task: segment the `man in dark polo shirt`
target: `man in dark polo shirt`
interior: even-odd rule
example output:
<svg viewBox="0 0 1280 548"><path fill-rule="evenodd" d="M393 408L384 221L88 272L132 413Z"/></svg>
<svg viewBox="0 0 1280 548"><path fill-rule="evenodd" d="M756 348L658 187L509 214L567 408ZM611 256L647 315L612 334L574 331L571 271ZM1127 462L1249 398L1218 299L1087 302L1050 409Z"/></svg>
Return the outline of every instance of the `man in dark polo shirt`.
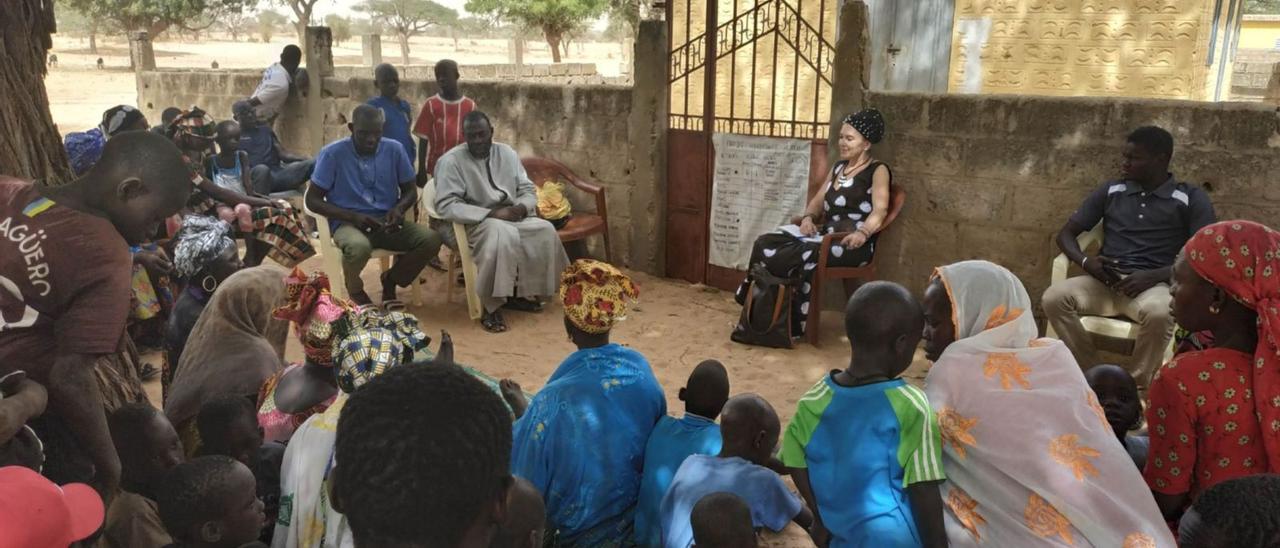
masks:
<svg viewBox="0 0 1280 548"><path fill-rule="evenodd" d="M1176 180L1168 170L1173 150L1173 137L1161 128L1148 126L1136 129L1128 136L1123 155L1122 179L1105 183L1092 192L1060 231L1056 241L1066 257L1089 274L1056 283L1045 292L1042 302L1049 323L1071 350L1083 370L1100 363L1091 337L1081 324L1080 315L1124 317L1139 324L1130 372L1142 387L1160 364L1174 332L1174 321L1170 313L1169 283L1173 262L1190 235L1216 221L1210 198L1199 188ZM1100 255L1086 255L1080 248L1076 238L1102 221L1103 243Z"/></svg>

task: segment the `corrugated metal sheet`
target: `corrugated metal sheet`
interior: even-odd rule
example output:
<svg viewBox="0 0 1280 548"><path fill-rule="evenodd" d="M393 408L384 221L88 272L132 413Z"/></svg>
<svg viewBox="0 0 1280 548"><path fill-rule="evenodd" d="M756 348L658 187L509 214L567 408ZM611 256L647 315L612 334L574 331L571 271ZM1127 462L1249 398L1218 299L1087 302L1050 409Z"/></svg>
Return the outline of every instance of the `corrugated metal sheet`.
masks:
<svg viewBox="0 0 1280 548"><path fill-rule="evenodd" d="M955 0L864 0L868 5L870 17L871 89L879 91L947 92Z"/></svg>

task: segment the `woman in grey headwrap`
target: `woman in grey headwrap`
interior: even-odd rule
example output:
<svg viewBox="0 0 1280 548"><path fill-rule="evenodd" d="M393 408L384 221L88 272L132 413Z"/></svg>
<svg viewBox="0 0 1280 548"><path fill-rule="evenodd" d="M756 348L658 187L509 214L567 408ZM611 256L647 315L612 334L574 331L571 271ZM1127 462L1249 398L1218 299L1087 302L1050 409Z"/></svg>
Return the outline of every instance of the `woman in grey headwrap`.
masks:
<svg viewBox="0 0 1280 548"><path fill-rule="evenodd" d="M873 158L870 149L884 137L885 127L881 113L873 109L866 109L846 117L840 131L838 145L839 158L821 189L811 199L802 215L794 219L793 223L761 236L755 242L750 260L750 268L762 264L773 276L803 279L794 300L790 316L792 336L799 337L805 330L810 298L810 279L820 257L822 236L834 233L847 234L830 246L827 265L837 267L860 267L871 263L879 233L883 227L889 211L892 173L888 165ZM750 275L737 292L738 303L746 303L752 279Z"/></svg>
<svg viewBox="0 0 1280 548"><path fill-rule="evenodd" d="M190 332L212 295L225 279L243 267L235 241L231 238L232 230L230 225L216 218L192 215L185 218L182 227L175 237L173 265L175 275L186 283L186 287L181 291L168 322L165 340L168 367L162 374L162 387L166 392L172 376L172 367L178 364Z"/></svg>

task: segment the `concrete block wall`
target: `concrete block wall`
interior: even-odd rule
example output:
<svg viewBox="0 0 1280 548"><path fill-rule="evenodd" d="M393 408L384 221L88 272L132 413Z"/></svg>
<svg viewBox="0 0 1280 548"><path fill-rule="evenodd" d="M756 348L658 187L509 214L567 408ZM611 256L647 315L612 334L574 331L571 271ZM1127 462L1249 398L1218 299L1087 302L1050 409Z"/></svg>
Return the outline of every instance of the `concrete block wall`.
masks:
<svg viewBox="0 0 1280 548"><path fill-rule="evenodd" d="M1244 218L1276 226L1280 221L1280 137L1280 117L1275 108L1253 103L1214 103L1106 98L1074 98L868 93L865 103L884 112L888 133L872 154L891 165L895 182L908 192L904 210L882 239L876 260L880 277L905 284L919 295L934 267L965 259L986 259L1005 265L1021 278L1036 303L1049 283L1052 256L1058 254L1053 238L1086 195L1103 182L1118 177L1124 138L1133 128L1154 124L1169 130L1175 137L1175 153L1171 169L1180 180L1202 185L1213 199L1219 219Z"/></svg>
<svg viewBox="0 0 1280 548"><path fill-rule="evenodd" d="M592 63L563 63L552 65L530 64L517 65L513 64L490 64L468 65L460 67L460 74L464 82L468 80L522 80L543 77L551 77L555 78L593 76L598 74L596 65ZM434 80L434 65L401 65L390 59L383 59L397 67L402 80ZM364 66L336 66L335 76L341 78L372 78L372 67Z"/></svg>
<svg viewBox="0 0 1280 548"><path fill-rule="evenodd" d="M1268 85L1277 66L1278 62L1251 62L1247 63L1235 62L1231 79L1231 99L1238 101L1256 101L1261 100L1266 96Z"/></svg>
<svg viewBox="0 0 1280 548"><path fill-rule="evenodd" d="M576 86L498 81L470 81L463 84L463 90L491 119L495 127L495 140L511 145L523 156L545 156L562 162L582 178L599 183L606 189L614 262L646 270L643 259L631 257L632 197L639 179L631 176L636 164L628 138L632 88L621 86ZM377 94L372 78L329 78L324 80L324 141L329 142L348 137L347 121L353 108ZM437 92L434 81L402 80L400 95L414 106L415 115L425 100ZM594 211L594 205L586 196L570 193L576 211ZM593 255L603 257L602 241L595 237L587 243ZM651 185L645 185L640 191L649 200L653 190Z"/></svg>

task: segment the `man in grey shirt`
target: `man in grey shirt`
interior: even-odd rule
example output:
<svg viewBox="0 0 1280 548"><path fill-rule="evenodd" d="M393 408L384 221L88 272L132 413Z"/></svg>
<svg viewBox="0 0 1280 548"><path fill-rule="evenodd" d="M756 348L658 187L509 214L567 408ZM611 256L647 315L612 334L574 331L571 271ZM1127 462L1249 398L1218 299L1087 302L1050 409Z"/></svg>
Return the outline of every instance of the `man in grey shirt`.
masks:
<svg viewBox="0 0 1280 548"><path fill-rule="evenodd" d="M1141 386L1146 386L1151 374L1160 366L1175 329L1170 310L1169 282L1173 263L1184 244L1196 231L1216 221L1210 198L1200 188L1177 181L1168 170L1173 150L1173 137L1164 129L1149 126L1136 129L1128 136L1123 154L1122 179L1105 183L1093 191L1067 222L1056 239L1067 259L1082 267L1088 275L1072 278L1053 284L1044 294L1042 304L1049 323L1071 350L1084 370L1100 363L1092 338L1080 322L1080 315L1125 317L1139 324L1130 371ZM1079 247L1077 237L1102 222L1103 244L1099 255L1086 255Z"/></svg>

